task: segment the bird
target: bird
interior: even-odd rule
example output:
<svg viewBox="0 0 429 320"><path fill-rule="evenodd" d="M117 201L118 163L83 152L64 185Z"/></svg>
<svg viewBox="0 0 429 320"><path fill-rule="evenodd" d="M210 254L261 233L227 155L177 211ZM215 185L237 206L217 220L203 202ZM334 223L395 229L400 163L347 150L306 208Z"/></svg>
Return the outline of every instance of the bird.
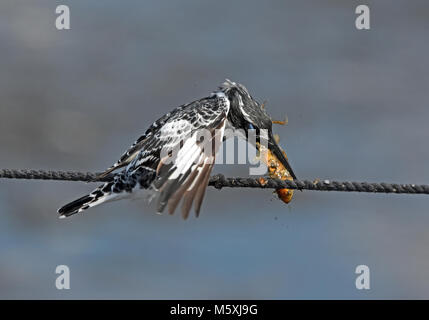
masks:
<svg viewBox="0 0 429 320"><path fill-rule="evenodd" d="M117 162L100 174L99 178L112 174L114 179L103 184L88 194L59 208L58 212L61 219L84 211L89 208L107 202L131 197L141 189L151 190L157 197L157 212L162 213L167 206L169 214L174 213L179 203L182 202L181 209L182 218L187 219L193 204L196 217L198 217L219 146L226 138L225 129L229 128L244 130L244 139L250 140L248 135L249 129L261 133L263 128L267 134L263 138L260 133L254 146L258 149L264 138L269 151L274 154L292 177L297 179L284 153L277 143L272 130L273 121L266 111L263 104L254 99L243 85L226 79L219 87L208 96L177 107L154 122L122 155ZM199 129L211 133L208 139L214 146L212 152L206 152L201 146L195 136ZM173 161L165 161L173 155L171 150L176 150ZM164 150L169 150L166 155Z"/></svg>

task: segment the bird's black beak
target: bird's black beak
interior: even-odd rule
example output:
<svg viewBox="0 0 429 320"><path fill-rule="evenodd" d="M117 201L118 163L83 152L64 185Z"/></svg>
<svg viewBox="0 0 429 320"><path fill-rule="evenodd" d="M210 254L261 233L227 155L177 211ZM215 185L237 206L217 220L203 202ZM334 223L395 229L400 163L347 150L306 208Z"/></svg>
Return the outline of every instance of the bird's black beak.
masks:
<svg viewBox="0 0 429 320"><path fill-rule="evenodd" d="M273 132L269 132L268 143L268 148L277 158L283 165L288 171L293 178L293 179L297 179L289 163L284 154L276 142L272 133Z"/></svg>

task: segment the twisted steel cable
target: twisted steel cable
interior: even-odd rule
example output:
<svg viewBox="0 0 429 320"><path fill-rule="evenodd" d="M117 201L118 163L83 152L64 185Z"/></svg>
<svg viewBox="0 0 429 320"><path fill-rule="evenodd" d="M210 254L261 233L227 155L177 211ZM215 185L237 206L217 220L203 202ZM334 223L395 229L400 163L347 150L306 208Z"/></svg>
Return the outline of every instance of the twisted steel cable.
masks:
<svg viewBox="0 0 429 320"><path fill-rule="evenodd" d="M382 183L356 182L344 182L325 180L321 181L317 180L313 181L305 180L292 180L294 181L265 178L263 184L258 178L248 178L234 177L228 178L221 174L217 174L210 178L209 185L219 189L226 187L235 188L255 188L278 189L285 188L292 189L322 191L362 192L375 193L415 194L429 194L429 185L404 184ZM0 169L0 178L11 179L55 180L66 181L99 182L105 182L113 180L113 175L109 175L103 178L98 178L99 173L85 172L62 171L40 170L28 170Z"/></svg>

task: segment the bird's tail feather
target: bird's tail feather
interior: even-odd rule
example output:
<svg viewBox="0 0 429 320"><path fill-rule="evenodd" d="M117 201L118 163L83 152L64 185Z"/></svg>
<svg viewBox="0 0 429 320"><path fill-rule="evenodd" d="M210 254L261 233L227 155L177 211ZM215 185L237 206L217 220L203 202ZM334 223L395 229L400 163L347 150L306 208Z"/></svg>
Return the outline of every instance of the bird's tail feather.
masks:
<svg viewBox="0 0 429 320"><path fill-rule="evenodd" d="M113 181L107 182L91 192L91 193L65 205L57 210L61 218L67 217L83 211L89 208L105 202L122 199L130 197L130 196L133 189L139 182L140 188L148 189L155 176L155 170L147 167L140 167L131 173L124 170L124 171L115 175Z"/></svg>
<svg viewBox="0 0 429 320"><path fill-rule="evenodd" d="M81 212L89 208L100 204L108 201L112 201L120 195L118 193L114 193L110 190L112 190L113 182L107 182L96 189L89 194L82 197L65 205L58 209L58 213L60 214L60 218L64 218Z"/></svg>

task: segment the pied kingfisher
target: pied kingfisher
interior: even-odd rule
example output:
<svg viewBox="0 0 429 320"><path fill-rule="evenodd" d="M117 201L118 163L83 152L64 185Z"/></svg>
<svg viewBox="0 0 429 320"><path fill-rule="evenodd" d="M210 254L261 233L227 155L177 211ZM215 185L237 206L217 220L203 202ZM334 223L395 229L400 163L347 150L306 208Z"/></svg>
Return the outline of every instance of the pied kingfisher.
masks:
<svg viewBox="0 0 429 320"><path fill-rule="evenodd" d="M213 132L212 139L222 141L226 138L224 134L225 128L239 129L244 130L247 140L249 128L257 131L263 129L268 132L267 143L268 148L279 160L289 172L291 177L296 178L284 154L276 143L272 131L272 121L261 104L254 100L245 87L227 79L218 89L209 96L178 107L155 121L139 139L124 153L116 163L100 175L105 176L115 171L114 180L105 183L90 193L62 207L58 211L61 217L67 217L104 202L125 198L138 189L147 189L155 191L158 197L157 204L157 212L162 212L167 205L170 215L174 212L178 204L182 199L182 215L186 220L193 203L196 216L198 216L214 162L217 149L208 154L204 152L196 139L190 139L194 132L203 129ZM166 146L179 148L175 161L167 164L163 161L162 150ZM260 143L255 143L257 148Z"/></svg>

